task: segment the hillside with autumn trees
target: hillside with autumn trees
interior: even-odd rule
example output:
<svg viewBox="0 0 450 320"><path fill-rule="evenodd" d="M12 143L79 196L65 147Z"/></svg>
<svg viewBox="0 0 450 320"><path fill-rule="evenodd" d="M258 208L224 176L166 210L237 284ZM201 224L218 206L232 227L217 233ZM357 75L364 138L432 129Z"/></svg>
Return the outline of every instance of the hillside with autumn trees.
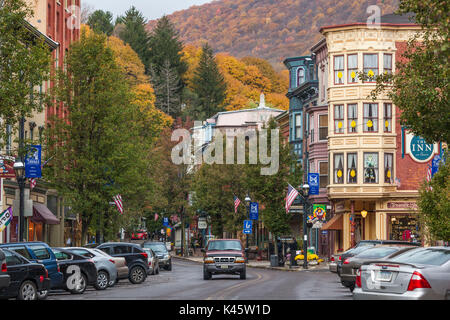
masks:
<svg viewBox="0 0 450 320"><path fill-rule="evenodd" d="M221 0L198 6L193 6L188 9L176 12L168 16L180 33L180 39L186 44L193 44L199 46L206 41L214 48L215 52L225 52L239 58L249 56L267 59L278 71L283 69L282 61L287 57L308 54L311 47L320 40L321 36L319 32L320 27L328 25L348 23L358 21L366 21L369 15L366 11L369 5L379 5L382 15L392 13L397 7L399 0L252 0ZM157 21L149 21L147 29L152 31Z"/></svg>

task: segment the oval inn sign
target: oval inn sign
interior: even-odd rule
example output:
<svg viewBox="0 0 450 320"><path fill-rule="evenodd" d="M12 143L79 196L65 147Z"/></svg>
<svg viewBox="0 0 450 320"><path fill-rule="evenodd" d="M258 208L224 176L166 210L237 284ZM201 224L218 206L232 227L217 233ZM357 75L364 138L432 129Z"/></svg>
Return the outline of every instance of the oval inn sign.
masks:
<svg viewBox="0 0 450 320"><path fill-rule="evenodd" d="M439 154L439 143L429 144L426 140L419 136L415 136L409 133L406 133L405 149L405 153L409 155L414 161L422 163L427 162L431 160L435 154Z"/></svg>

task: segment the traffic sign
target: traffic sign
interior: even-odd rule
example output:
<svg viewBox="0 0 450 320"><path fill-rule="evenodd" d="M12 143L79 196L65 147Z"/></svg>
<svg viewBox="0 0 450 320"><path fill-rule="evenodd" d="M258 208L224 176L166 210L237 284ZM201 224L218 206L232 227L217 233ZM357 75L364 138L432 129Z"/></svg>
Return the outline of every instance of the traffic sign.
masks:
<svg viewBox="0 0 450 320"><path fill-rule="evenodd" d="M249 218L252 220L258 220L259 214L259 207L258 202L251 202L250 205L250 209Z"/></svg>
<svg viewBox="0 0 450 320"><path fill-rule="evenodd" d="M244 224L243 231L244 234L251 234L252 232L252 220L244 220Z"/></svg>
<svg viewBox="0 0 450 320"><path fill-rule="evenodd" d="M308 183L310 187L309 190L309 194L312 195L318 195L319 193L319 173L308 173Z"/></svg>
<svg viewBox="0 0 450 320"><path fill-rule="evenodd" d="M163 220L163 224L165 227L169 226L169 221L168 217L164 217Z"/></svg>

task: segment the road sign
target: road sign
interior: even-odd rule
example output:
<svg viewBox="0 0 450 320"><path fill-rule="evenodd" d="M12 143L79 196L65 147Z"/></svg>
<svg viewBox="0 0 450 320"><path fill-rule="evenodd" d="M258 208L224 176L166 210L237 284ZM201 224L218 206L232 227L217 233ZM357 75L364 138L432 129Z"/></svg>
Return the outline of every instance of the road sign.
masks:
<svg viewBox="0 0 450 320"><path fill-rule="evenodd" d="M252 232L252 220L244 220L244 224L243 231L244 234L251 234Z"/></svg>
<svg viewBox="0 0 450 320"><path fill-rule="evenodd" d="M318 195L319 193L319 173L308 173L308 183L310 187L309 190L309 194L312 195Z"/></svg>
<svg viewBox="0 0 450 320"><path fill-rule="evenodd" d="M250 209L249 218L252 220L258 220L259 214L259 207L258 202L251 202L250 205Z"/></svg>
<svg viewBox="0 0 450 320"><path fill-rule="evenodd" d="M169 218L168 217L164 217L163 220L163 224L165 227L169 226Z"/></svg>
<svg viewBox="0 0 450 320"><path fill-rule="evenodd" d="M198 223L198 229L207 229L207 222L205 218L199 218Z"/></svg>
<svg viewBox="0 0 450 320"><path fill-rule="evenodd" d="M40 178L42 177L41 168L41 145L32 145L27 153L26 157L25 158L25 176L28 178Z"/></svg>

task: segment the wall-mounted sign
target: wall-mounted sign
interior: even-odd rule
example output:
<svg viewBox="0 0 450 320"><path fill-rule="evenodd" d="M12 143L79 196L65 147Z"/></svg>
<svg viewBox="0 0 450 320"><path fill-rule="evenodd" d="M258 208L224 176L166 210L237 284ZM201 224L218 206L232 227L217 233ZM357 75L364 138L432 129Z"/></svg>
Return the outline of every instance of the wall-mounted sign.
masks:
<svg viewBox="0 0 450 320"><path fill-rule="evenodd" d="M206 218L199 218L198 223L198 229L207 229L207 223Z"/></svg>
<svg viewBox="0 0 450 320"><path fill-rule="evenodd" d="M427 162L432 159L435 154L439 154L439 144L437 143L431 144L433 143L428 143L425 139L407 132L405 136L405 153L409 155L414 161L422 163Z"/></svg>

